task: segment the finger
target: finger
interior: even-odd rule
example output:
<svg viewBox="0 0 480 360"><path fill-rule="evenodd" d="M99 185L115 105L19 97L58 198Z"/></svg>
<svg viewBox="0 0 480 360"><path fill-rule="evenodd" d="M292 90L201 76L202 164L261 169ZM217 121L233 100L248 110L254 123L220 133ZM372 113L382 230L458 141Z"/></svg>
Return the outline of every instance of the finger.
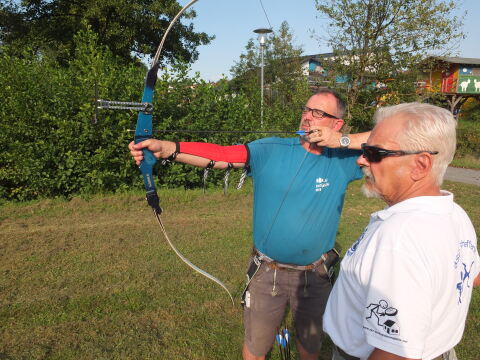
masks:
<svg viewBox="0 0 480 360"><path fill-rule="evenodd" d="M312 134L314 134L316 136L322 136L322 129L318 128L314 128L312 129L307 133Z"/></svg>
<svg viewBox="0 0 480 360"><path fill-rule="evenodd" d="M139 165L140 165L141 161L143 160L143 156L135 156L134 159L136 164Z"/></svg>
<svg viewBox="0 0 480 360"><path fill-rule="evenodd" d="M133 158L137 161L141 161L143 158L143 154L142 152L134 151L130 153Z"/></svg>
<svg viewBox="0 0 480 360"><path fill-rule="evenodd" d="M140 150L149 146L152 140L148 139L133 145L133 149L138 150Z"/></svg>

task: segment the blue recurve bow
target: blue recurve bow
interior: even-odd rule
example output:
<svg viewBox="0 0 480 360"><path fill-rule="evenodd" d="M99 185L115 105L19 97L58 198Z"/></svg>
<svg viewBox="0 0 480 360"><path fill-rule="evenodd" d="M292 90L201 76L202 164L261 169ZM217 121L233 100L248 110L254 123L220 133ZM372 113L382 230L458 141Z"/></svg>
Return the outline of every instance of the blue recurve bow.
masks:
<svg viewBox="0 0 480 360"><path fill-rule="evenodd" d="M171 21L163 36L146 76L142 99L141 103L136 102L110 101L99 99L96 91L97 104L96 109L108 109L139 110L134 139L135 144L142 142L153 137L153 123L152 119L154 90L158 75L158 71L160 67L160 55L166 38L171 28L181 15L192 5L199 0L190 0ZM193 269L221 286L228 293L233 305L234 301L233 298L227 287L220 280L199 268L182 255L179 251L173 244L168 235L163 224L160 216L162 212L160 205L160 200L157 193L153 177L153 169L157 160L151 151L145 148L142 149L143 155L143 159L140 164L139 168L143 176L144 184L146 191L146 199L149 205L152 209L164 236L170 246L180 259ZM251 133L274 134L296 134L302 136L309 135L304 131L235 131L213 130L180 130L161 130L164 132L173 132L214 133ZM266 237L263 241L267 241L274 223L286 197L305 159L307 151L294 177L291 182L279 208L276 213L274 219ZM245 173L241 176L245 178Z"/></svg>
<svg viewBox="0 0 480 360"><path fill-rule="evenodd" d="M182 8L178 14L172 20L163 37L153 60L151 67L148 71L146 76L142 99L141 109L138 114L137 122L135 131L134 142L138 143L151 138L153 133L153 126L152 119L154 90L160 65L160 54L167 35L173 25L182 14L186 10L198 0L192 0ZM160 217L162 210L160 206L160 201L155 186L153 175L153 168L157 160L151 151L143 148L143 159L140 164L139 168L142 174L146 191L146 199L148 203L153 210L155 216L166 239L170 246L181 260L193 269L216 283L226 290L233 304L234 304L233 298L227 287L218 279L194 265L179 252L170 240Z"/></svg>

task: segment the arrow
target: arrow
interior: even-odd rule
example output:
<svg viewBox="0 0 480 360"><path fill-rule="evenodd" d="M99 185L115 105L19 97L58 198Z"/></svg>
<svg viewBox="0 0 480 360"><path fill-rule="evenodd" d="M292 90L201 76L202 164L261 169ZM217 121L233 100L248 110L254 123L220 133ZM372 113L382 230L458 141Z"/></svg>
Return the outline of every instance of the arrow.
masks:
<svg viewBox="0 0 480 360"><path fill-rule="evenodd" d="M219 133L242 134L296 134L302 136L310 134L316 130L307 131L303 130L294 131L247 131L237 130L239 131L233 130L199 130L177 129L165 129L163 130L159 129L157 130L153 130L153 132L162 133L172 133L176 132L181 133L195 133L202 134ZM128 129L129 132L134 132L135 130Z"/></svg>
<svg viewBox="0 0 480 360"><path fill-rule="evenodd" d="M291 359L290 346L290 335L288 330L285 326L285 329L283 329L283 336L285 340L286 344L286 359L289 360Z"/></svg>
<svg viewBox="0 0 480 360"><path fill-rule="evenodd" d="M286 360L285 357L285 352L283 342L284 344L283 336L281 334L277 334L276 336L276 340L279 346L279 348L280 356L281 360Z"/></svg>

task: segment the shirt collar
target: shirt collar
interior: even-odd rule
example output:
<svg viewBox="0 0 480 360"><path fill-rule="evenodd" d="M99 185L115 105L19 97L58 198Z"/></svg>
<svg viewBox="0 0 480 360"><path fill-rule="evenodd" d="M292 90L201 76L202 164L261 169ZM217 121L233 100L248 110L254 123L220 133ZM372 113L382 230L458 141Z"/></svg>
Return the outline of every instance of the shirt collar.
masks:
<svg viewBox="0 0 480 360"><path fill-rule="evenodd" d="M372 214L372 218L377 218L384 220L397 213L402 213L414 211L421 211L436 214L447 214L451 212L454 204L453 199L454 198L453 194L447 191L441 190L442 196L421 196L407 199L391 206L388 206L382 210L379 211Z"/></svg>

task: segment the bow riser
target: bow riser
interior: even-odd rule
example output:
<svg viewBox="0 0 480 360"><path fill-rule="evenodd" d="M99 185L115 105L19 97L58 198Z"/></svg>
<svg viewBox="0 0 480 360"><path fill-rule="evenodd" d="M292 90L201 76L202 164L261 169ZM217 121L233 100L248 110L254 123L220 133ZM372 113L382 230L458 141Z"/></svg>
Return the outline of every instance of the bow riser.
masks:
<svg viewBox="0 0 480 360"><path fill-rule="evenodd" d="M134 142L138 143L146 140L152 138L153 131L153 122L152 118L153 104L154 88L156 83L158 70L158 65L154 65L147 73L142 99L142 103L151 105L146 110L138 113L137 122L135 133ZM144 184L146 191L146 198L148 203L159 216L162 211L159 204L159 199L157 194L153 177L153 168L157 161L157 160L151 151L147 149L142 149L144 159L142 161L139 168L143 176Z"/></svg>

